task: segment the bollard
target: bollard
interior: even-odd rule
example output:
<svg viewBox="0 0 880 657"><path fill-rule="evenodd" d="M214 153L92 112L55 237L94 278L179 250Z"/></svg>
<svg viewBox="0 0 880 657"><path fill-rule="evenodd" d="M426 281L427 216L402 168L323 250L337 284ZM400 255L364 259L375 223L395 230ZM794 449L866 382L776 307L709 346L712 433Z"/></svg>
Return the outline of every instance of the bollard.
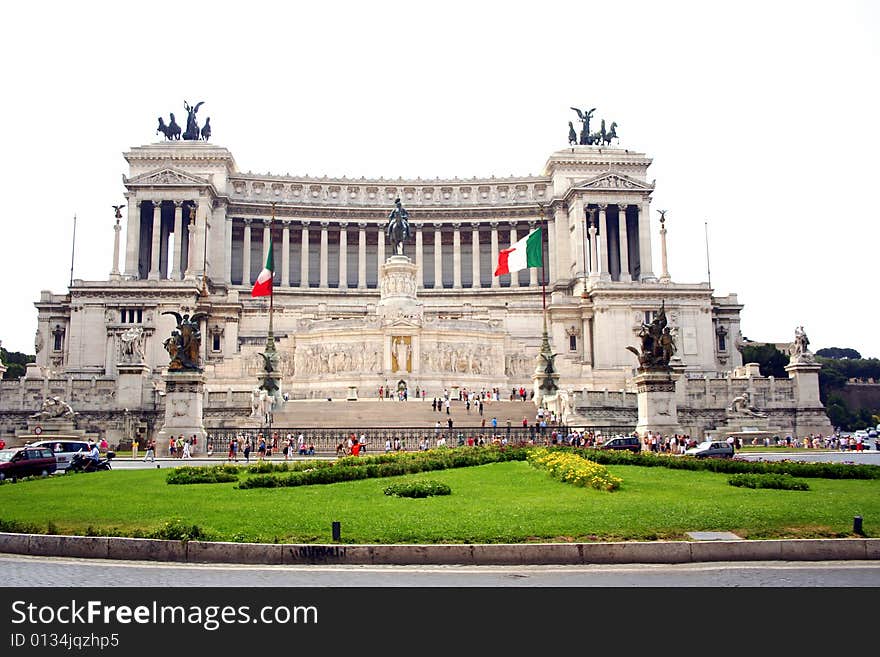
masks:
<svg viewBox="0 0 880 657"><path fill-rule="evenodd" d="M862 524L862 516L855 516L853 519L853 533L860 535L864 535Z"/></svg>
<svg viewBox="0 0 880 657"><path fill-rule="evenodd" d="M341 540L340 522L336 521L332 521L332 540L337 542Z"/></svg>

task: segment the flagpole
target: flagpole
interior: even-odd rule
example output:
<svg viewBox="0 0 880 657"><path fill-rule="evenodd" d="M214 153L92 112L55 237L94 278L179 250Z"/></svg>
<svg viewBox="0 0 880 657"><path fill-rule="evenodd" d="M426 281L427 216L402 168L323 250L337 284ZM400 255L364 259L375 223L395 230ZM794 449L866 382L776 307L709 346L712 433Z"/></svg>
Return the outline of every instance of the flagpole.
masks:
<svg viewBox="0 0 880 657"><path fill-rule="evenodd" d="M274 350L273 320L274 304L274 253L273 255L273 269L270 273L272 277L270 281L270 298L269 323L267 346L270 341ZM272 201L272 216L270 222L269 238L270 244L270 251L272 248L272 240L271 231L274 224L276 203Z"/></svg>
<svg viewBox="0 0 880 657"><path fill-rule="evenodd" d="M544 234L546 231L546 217L543 205L539 203L538 205L541 215L541 220L539 223L541 230L541 268L542 290L542 304L544 313L546 314L546 280L544 250ZM546 316L545 318L545 325L546 323Z"/></svg>
<svg viewBox="0 0 880 657"><path fill-rule="evenodd" d="M72 247L71 260L70 277L70 281L69 286L73 287L72 286L73 281L74 261L75 245L76 223L76 213L73 219L73 228Z"/></svg>

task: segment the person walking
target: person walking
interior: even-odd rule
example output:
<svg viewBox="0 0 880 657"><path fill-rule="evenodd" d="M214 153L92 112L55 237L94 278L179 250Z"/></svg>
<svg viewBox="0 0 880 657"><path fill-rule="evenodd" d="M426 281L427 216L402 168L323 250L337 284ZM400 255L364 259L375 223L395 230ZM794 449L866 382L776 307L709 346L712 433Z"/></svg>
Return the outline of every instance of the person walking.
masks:
<svg viewBox="0 0 880 657"><path fill-rule="evenodd" d="M136 460L137 459L139 443L138 442L135 438L132 442L132 460Z"/></svg>
<svg viewBox="0 0 880 657"><path fill-rule="evenodd" d="M182 459L191 459L191 439L185 439L183 446L183 450Z"/></svg>
<svg viewBox="0 0 880 657"><path fill-rule="evenodd" d="M149 439L146 446L146 451L144 459L143 458L144 462L148 461L153 462L155 461L155 439Z"/></svg>

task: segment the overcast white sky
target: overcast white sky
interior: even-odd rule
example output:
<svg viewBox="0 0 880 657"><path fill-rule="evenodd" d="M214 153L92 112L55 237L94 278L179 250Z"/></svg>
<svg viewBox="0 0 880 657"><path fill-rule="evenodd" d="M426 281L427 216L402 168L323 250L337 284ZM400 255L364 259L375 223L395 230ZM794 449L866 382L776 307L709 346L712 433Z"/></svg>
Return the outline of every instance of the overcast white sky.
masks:
<svg viewBox="0 0 880 657"><path fill-rule="evenodd" d="M3 182L0 339L5 348L32 354L40 289L65 294L70 277L73 216L77 217L74 278L106 280L112 266L113 204L123 203L124 150L156 141L157 116L185 116L182 103L204 101L198 119L212 118L213 142L231 149L241 171L359 177L461 177L540 173L551 152L567 147L568 120L578 124L571 106L597 109L592 118L618 122L619 145L652 156L654 239L659 228L657 209L666 209L670 273L676 282L707 281L706 229L708 225L711 283L719 295L735 291L743 304L742 333L752 340L792 341L796 325L804 325L813 347L853 347L866 356L880 357L878 290L880 139L880 3L839 0L835 2L480 1L319 3L39 2L4 4L0 41L3 89L0 178Z"/></svg>

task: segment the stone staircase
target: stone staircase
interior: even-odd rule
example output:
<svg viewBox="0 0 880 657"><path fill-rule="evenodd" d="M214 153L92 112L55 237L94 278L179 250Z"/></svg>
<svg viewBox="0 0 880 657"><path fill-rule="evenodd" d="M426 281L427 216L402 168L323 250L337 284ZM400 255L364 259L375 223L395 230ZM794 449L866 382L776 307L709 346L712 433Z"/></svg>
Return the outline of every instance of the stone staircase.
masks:
<svg viewBox="0 0 880 657"><path fill-rule="evenodd" d="M444 407L440 412L432 410L431 399L425 401L361 400L354 401L292 400L286 402L274 412L273 427L319 427L434 427L438 419L444 429L447 425L447 419L451 417L455 428L480 427L484 419L486 428L490 428L492 418L496 416L499 428L504 428L508 419L513 427L521 426L524 416L531 425L536 421L536 407L532 401L484 401L482 417L473 405L468 413L464 401L452 400L448 416Z"/></svg>

